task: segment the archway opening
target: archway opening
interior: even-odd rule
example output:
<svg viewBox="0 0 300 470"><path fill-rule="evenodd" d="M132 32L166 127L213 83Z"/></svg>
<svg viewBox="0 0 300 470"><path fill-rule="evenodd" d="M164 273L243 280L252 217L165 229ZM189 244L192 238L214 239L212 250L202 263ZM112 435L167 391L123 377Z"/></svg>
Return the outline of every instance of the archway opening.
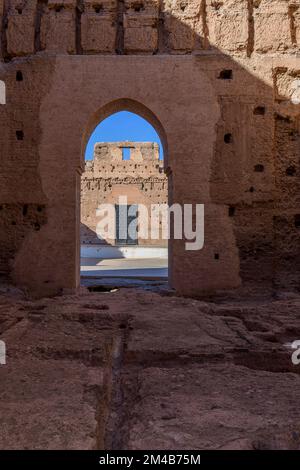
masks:
<svg viewBox="0 0 300 470"><path fill-rule="evenodd" d="M167 215L168 193L168 179L165 173L164 153L165 148L159 135L148 119L134 112L122 109L111 113L103 119L99 121L87 140L85 148L85 169L81 179L81 283L91 288L105 285L112 286L137 285L166 283L168 279L168 219Z"/></svg>

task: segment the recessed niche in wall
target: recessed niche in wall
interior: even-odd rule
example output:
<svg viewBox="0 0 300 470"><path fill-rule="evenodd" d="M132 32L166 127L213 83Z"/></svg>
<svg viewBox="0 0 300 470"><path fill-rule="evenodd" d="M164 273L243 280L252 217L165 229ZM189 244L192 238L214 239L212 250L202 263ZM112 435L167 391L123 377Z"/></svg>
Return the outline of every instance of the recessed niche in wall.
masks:
<svg viewBox="0 0 300 470"><path fill-rule="evenodd" d="M224 141L227 145L228 144L233 142L233 138L231 133L226 133L224 136Z"/></svg>
<svg viewBox="0 0 300 470"><path fill-rule="evenodd" d="M23 205L23 211L22 209L23 216L26 216L28 212L28 205L26 204Z"/></svg>
<svg viewBox="0 0 300 470"><path fill-rule="evenodd" d="M230 206L228 210L228 213L229 217L233 217L235 214L235 208L234 206Z"/></svg>
<svg viewBox="0 0 300 470"><path fill-rule="evenodd" d="M98 14L102 12L103 10L103 5L99 4L98 5L94 5L94 7L93 7L95 12Z"/></svg>
<svg viewBox="0 0 300 470"><path fill-rule="evenodd" d="M294 223L296 228L300 229L300 214L295 214L294 219Z"/></svg>
<svg viewBox="0 0 300 470"><path fill-rule="evenodd" d="M296 173L296 169L294 165L289 166L286 170L286 175L289 176L294 176Z"/></svg>
<svg viewBox="0 0 300 470"><path fill-rule="evenodd" d="M218 78L224 80L231 80L233 77L233 71L230 69L225 69L221 71Z"/></svg>
<svg viewBox="0 0 300 470"><path fill-rule="evenodd" d="M137 3L133 4L133 8L135 12L139 12L144 9L143 3L141 2L135 2Z"/></svg>
<svg viewBox="0 0 300 470"><path fill-rule="evenodd" d="M260 164L256 164L254 167L254 171L257 172L264 172L264 165Z"/></svg>
<svg viewBox="0 0 300 470"><path fill-rule="evenodd" d="M23 76L22 71L18 70L16 73L16 81L23 81Z"/></svg>
<svg viewBox="0 0 300 470"><path fill-rule="evenodd" d="M266 109L264 106L258 106L254 108L253 114L256 115L265 115Z"/></svg>
<svg viewBox="0 0 300 470"><path fill-rule="evenodd" d="M17 140L23 140L24 136L24 134L22 130L17 130L16 132L16 136Z"/></svg>

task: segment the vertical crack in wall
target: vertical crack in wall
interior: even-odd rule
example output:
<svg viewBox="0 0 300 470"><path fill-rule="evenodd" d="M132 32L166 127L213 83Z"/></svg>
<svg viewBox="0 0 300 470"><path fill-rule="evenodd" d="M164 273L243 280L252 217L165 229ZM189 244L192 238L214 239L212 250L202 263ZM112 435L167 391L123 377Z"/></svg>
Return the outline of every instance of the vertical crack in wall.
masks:
<svg viewBox="0 0 300 470"><path fill-rule="evenodd" d="M76 8L75 27L76 48L76 54L81 54L83 53L81 41L81 17L84 10L84 7L83 0L77 0Z"/></svg>
<svg viewBox="0 0 300 470"><path fill-rule="evenodd" d="M253 14L254 8L254 1L252 0L248 0L248 31L247 52L247 56L250 58L254 50L255 26L254 23L254 18Z"/></svg>
<svg viewBox="0 0 300 470"><path fill-rule="evenodd" d="M8 62L11 58L9 54L8 55L7 41L7 37L8 17L9 5L8 1L4 1L3 10L2 22L1 41L1 52L4 62Z"/></svg>
<svg viewBox="0 0 300 470"><path fill-rule="evenodd" d="M116 53L120 55L124 54L124 17L125 9L124 0L118 0L117 11L117 24L116 45Z"/></svg>
<svg viewBox="0 0 300 470"><path fill-rule="evenodd" d="M158 38L158 51L159 53L163 53L165 48L164 33L164 9L163 0L159 0L158 11L158 22L157 26Z"/></svg>
<svg viewBox="0 0 300 470"><path fill-rule="evenodd" d="M35 27L34 46L35 52L41 51L42 50L41 43L41 39L40 35L41 31L41 20L46 7L48 3L48 0L38 0L37 3L36 10L35 23Z"/></svg>
<svg viewBox="0 0 300 470"><path fill-rule="evenodd" d="M205 49L209 47L209 31L207 15L207 2L206 0L202 0L200 8L200 18L202 18L203 30L203 35L204 33L203 39L203 43L202 47Z"/></svg>
<svg viewBox="0 0 300 470"><path fill-rule="evenodd" d="M290 5L288 8L288 12L290 23L290 27L291 41L293 45L297 45L297 34L295 20L295 16L294 16L299 7L298 5Z"/></svg>

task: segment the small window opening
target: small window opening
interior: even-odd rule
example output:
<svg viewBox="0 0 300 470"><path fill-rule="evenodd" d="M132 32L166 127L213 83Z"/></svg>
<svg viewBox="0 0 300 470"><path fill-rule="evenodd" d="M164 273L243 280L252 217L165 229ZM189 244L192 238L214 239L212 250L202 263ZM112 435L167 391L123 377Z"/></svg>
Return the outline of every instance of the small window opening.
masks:
<svg viewBox="0 0 300 470"><path fill-rule="evenodd" d="M131 149L128 147L123 147L122 150L122 160L126 161L130 160Z"/></svg>
<svg viewBox="0 0 300 470"><path fill-rule="evenodd" d="M17 130L16 133L17 140L23 140L24 136L24 134L22 130Z"/></svg>
<svg viewBox="0 0 300 470"><path fill-rule="evenodd" d="M293 166L288 167L286 170L286 175L289 176L294 176L296 174L296 170L295 166L291 165Z"/></svg>
<svg viewBox="0 0 300 470"><path fill-rule="evenodd" d="M23 81L23 75L21 71L19 69L16 73L16 81Z"/></svg>
<svg viewBox="0 0 300 470"><path fill-rule="evenodd" d="M143 10L144 7L142 3L135 3L133 6L134 11L137 12L141 12L139 11Z"/></svg>
<svg viewBox="0 0 300 470"><path fill-rule="evenodd" d="M228 144L233 142L233 138L231 133L226 133L224 136L224 141L227 145Z"/></svg>
<svg viewBox="0 0 300 470"><path fill-rule="evenodd" d="M300 229L300 214L296 214L294 217L294 221L295 225L296 228Z"/></svg>
<svg viewBox="0 0 300 470"><path fill-rule="evenodd" d="M266 109L264 106L256 106L258 107L254 108L253 114L256 115L265 115Z"/></svg>
<svg viewBox="0 0 300 470"><path fill-rule="evenodd" d="M215 253L214 255L214 259L217 260L221 259L220 258L219 253Z"/></svg>
<svg viewBox="0 0 300 470"><path fill-rule="evenodd" d="M23 216L26 216L28 212L28 205L26 204L24 204L22 214L23 212Z"/></svg>
<svg viewBox="0 0 300 470"><path fill-rule="evenodd" d="M235 208L234 206L230 206L228 210L229 217L233 217L235 214Z"/></svg>
<svg viewBox="0 0 300 470"><path fill-rule="evenodd" d="M225 69L221 71L218 78L224 80L231 80L233 77L233 71L229 69Z"/></svg>
<svg viewBox="0 0 300 470"><path fill-rule="evenodd" d="M264 172L264 165L260 164L258 164L254 166L254 171L257 172Z"/></svg>
<svg viewBox="0 0 300 470"><path fill-rule="evenodd" d="M98 14L102 12L103 10L103 5L99 4L100 5L94 5L94 11Z"/></svg>

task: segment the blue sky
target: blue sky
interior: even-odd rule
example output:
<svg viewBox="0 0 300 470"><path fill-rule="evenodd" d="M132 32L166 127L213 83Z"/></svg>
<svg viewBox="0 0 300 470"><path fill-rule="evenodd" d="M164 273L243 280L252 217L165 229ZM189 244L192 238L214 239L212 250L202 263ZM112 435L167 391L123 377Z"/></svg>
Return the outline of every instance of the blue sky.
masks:
<svg viewBox="0 0 300 470"><path fill-rule="evenodd" d="M158 135L153 127L145 120L139 116L133 113L125 111L121 111L110 116L99 124L92 133L87 145L84 159L89 160L93 159L93 154L94 144L97 142L132 141L141 142L139 141L157 142L160 146L160 158L163 158L161 142Z"/></svg>

